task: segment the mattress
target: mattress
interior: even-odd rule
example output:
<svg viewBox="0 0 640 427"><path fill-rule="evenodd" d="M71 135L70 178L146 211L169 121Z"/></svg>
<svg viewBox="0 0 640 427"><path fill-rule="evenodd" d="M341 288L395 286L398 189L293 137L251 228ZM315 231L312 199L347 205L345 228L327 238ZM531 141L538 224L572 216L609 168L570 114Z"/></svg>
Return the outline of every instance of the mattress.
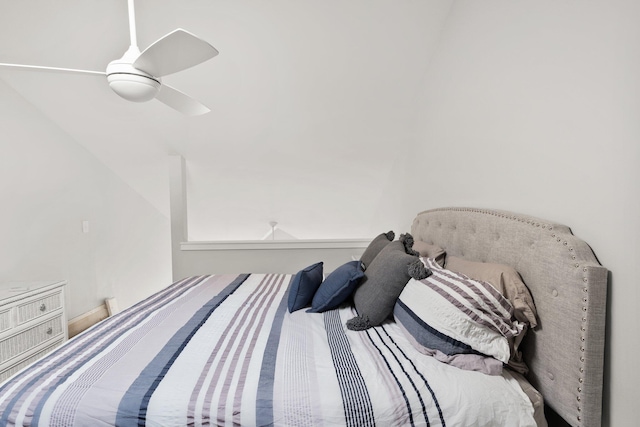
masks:
<svg viewBox="0 0 640 427"><path fill-rule="evenodd" d="M357 314L349 305L323 313L287 312L287 295L292 275L272 274L194 276L178 281L138 304L94 326L0 386L0 426L202 426L206 425L279 426L367 426L371 425L486 426L504 425L535 426L532 403L507 369L499 377L458 369L419 353L406 338L399 326L391 321L365 331L349 331L344 323Z"/></svg>

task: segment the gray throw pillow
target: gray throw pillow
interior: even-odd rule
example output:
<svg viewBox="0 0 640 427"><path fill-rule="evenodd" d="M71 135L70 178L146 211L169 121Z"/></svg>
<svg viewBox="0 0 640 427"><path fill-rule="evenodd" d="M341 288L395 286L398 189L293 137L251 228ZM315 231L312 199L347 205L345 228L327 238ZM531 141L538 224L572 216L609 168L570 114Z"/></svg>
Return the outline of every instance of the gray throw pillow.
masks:
<svg viewBox="0 0 640 427"><path fill-rule="evenodd" d="M382 233L373 239L365 250L360 259L363 265L363 268L366 270L369 266L375 257L379 254L381 250L389 244L395 238L395 234L392 230L386 233Z"/></svg>
<svg viewBox="0 0 640 427"><path fill-rule="evenodd" d="M427 277L431 273L418 258L418 253L412 250L413 238L410 234L403 234L398 241L391 242L384 247L367 268L363 277L353 296L358 316L346 322L349 330L363 330L379 325L392 314L396 301L407 283L411 277L419 280Z"/></svg>

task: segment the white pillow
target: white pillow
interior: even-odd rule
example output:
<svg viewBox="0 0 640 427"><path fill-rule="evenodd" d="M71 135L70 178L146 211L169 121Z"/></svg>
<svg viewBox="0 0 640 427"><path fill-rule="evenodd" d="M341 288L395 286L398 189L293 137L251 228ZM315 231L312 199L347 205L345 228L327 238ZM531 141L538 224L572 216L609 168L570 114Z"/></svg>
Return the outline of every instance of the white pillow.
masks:
<svg viewBox="0 0 640 427"><path fill-rule="evenodd" d="M525 324L515 320L513 305L491 285L442 268L431 258L422 259L425 264L434 273L422 281L411 279L402 292L394 309L394 317L412 337L412 342L429 349L438 350L448 355L459 354L480 354L492 357L504 363L508 363L510 356L509 340L524 332Z"/></svg>

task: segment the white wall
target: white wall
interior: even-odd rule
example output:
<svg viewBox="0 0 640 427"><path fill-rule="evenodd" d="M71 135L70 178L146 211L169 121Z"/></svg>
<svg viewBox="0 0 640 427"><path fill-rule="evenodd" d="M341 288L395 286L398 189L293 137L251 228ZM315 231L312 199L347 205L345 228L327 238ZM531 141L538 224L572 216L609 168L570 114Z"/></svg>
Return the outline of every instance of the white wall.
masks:
<svg viewBox="0 0 640 427"><path fill-rule="evenodd" d="M0 152L0 197L2 201L0 212L0 282L38 280L68 280L67 297L69 306L67 316L71 318L100 305L106 297L116 297L123 308L171 283L169 220L136 193L94 157L53 124L0 79ZM82 223L89 220L89 233L82 233ZM159 185L168 185L168 179Z"/></svg>
<svg viewBox="0 0 640 427"><path fill-rule="evenodd" d="M573 232L591 244L601 263L612 271L606 363L604 425L624 426L637 424L638 382L637 355L640 351L638 299L640 215L640 167L640 56L638 52L640 4L632 1L564 1L510 2L494 0L476 1L455 1L423 86L419 131L420 137L414 153L414 171L419 180L407 193L407 223L417 210L442 206L490 207L524 213L571 225Z"/></svg>
<svg viewBox="0 0 640 427"><path fill-rule="evenodd" d="M397 185L404 181L404 152L415 136L412 127L420 100L416 93L429 62L429 53L436 43L452 0L409 1L363 0L326 0L322 1L228 2L212 15L225 14L234 25L229 33L225 53L221 53L219 67L225 67L224 81L229 82L216 98L225 99L224 108L210 117L217 125L207 134L210 142L196 151L190 146L181 152L187 160L188 177L189 232L191 240L258 240L270 231L269 221L276 220L282 230L300 239L373 237L397 218Z"/></svg>

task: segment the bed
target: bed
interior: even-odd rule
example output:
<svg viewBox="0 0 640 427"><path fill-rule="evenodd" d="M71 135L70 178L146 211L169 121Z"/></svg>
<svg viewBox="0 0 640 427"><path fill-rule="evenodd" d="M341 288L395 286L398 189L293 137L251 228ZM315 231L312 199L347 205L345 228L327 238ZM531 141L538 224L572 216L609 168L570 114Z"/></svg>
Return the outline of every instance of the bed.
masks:
<svg viewBox="0 0 640 427"><path fill-rule="evenodd" d="M321 260L294 274L221 274L186 277L132 307L100 323L0 385L0 426L128 426L273 425L280 426L321 425L544 426L543 401L571 425L600 426L607 270L599 264L590 248L565 226L522 215L481 209L448 208L423 211L416 216L410 232L384 242L371 260L348 261L330 274L321 273ZM411 334L413 326L403 320L402 311L413 304L417 314L423 307L414 293L454 273L446 268L447 256L469 262L500 263L514 268L526 284L536 308L536 327L517 320L508 302L496 309L505 311L511 355L516 344L523 370L474 349L462 355L427 354ZM391 314L361 328L352 328L354 319L361 318L372 298L358 297L374 282L376 268L389 275L381 261L396 243L402 248L393 253L411 265L407 285L398 287ZM452 360L468 360L466 356L492 360L492 371L457 365ZM415 252L421 246L441 249L440 260ZM455 277L474 286L485 286L487 282L456 272ZM344 284L327 292L324 286L332 277ZM499 297L490 286L479 291Z"/></svg>

